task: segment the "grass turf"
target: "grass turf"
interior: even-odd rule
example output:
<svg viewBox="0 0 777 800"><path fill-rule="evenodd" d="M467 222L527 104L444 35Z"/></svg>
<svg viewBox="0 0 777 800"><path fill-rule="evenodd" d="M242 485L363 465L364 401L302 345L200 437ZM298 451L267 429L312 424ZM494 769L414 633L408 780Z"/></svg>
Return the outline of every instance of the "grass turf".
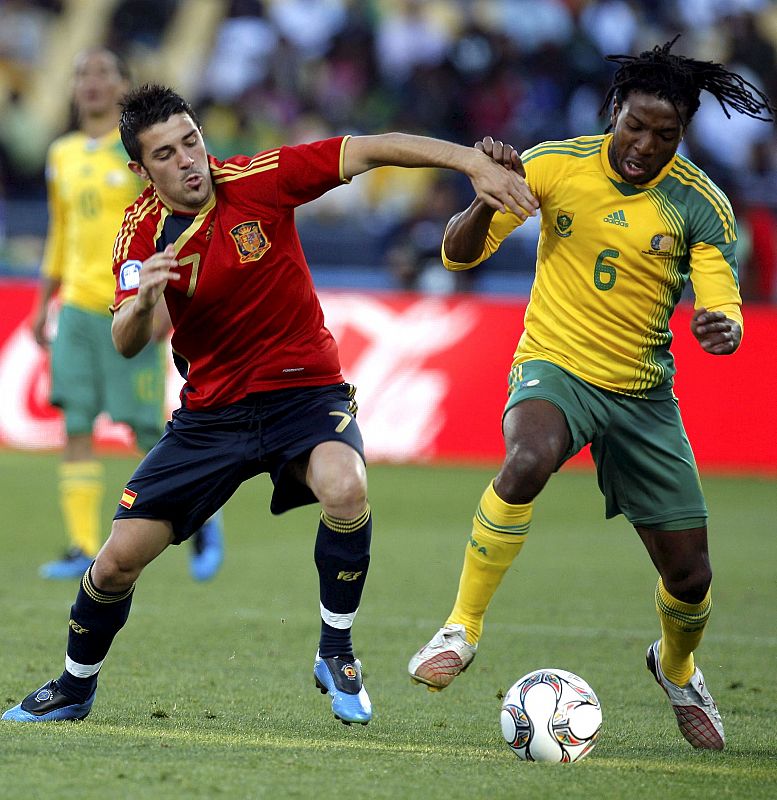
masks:
<svg viewBox="0 0 777 800"><path fill-rule="evenodd" d="M777 737L767 724L777 704L773 676L777 658L774 512L775 482L750 478L705 478L710 508L715 610L698 659L725 719L728 748L722 753L696 752L681 738L665 698L644 668L644 649L659 634L652 599L656 576L637 538L622 519L605 522L593 474L574 471L554 477L538 502L530 540L491 605L478 660L450 689L436 695L410 683L405 672L408 658L438 628L452 604L471 513L492 471L472 468L376 465L369 472L375 521L372 567L354 636L376 713L371 725L346 727L332 719L328 699L314 689L311 668L318 635L317 581L311 555L318 513L311 506L274 519L268 514L269 482L263 477L244 485L226 507L227 552L223 570L211 584L196 584L188 577L188 545L172 549L147 568L139 584L129 622L117 638L105 665L94 710L85 722L42 725L0 724L0 795L4 798L301 798L344 795L371 798L623 798L660 797L772 798L777 796ZM68 613L77 584L40 581L35 570L64 546L55 495L57 456L0 452L3 503L0 542L0 701L7 707L61 671ZM603 705L604 725L598 746L584 762L569 766L520 763L507 749L499 730L499 697L521 674L541 666L559 666L579 673L593 685ZM110 499L116 498L135 462L117 457L107 461Z"/></svg>

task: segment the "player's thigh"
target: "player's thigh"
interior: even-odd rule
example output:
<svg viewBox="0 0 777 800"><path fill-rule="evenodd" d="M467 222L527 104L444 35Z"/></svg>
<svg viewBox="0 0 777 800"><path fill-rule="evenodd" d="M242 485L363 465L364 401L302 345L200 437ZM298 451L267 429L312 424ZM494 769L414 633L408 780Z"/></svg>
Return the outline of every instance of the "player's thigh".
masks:
<svg viewBox="0 0 777 800"><path fill-rule="evenodd" d="M558 455L552 468L556 469L590 442L597 432L607 424L609 408L603 400L601 391L583 381L562 368L544 360L533 360L514 366L510 374L509 395L503 417L503 430L509 457L512 448L531 447L539 450L545 445ZM531 400L543 400L555 407L562 414L566 431L560 428L557 417L542 413L543 406L535 404L523 404ZM513 413L513 409L521 410L521 414Z"/></svg>
<svg viewBox="0 0 777 800"><path fill-rule="evenodd" d="M692 450L683 425L676 399L646 400L615 396L613 420L605 435L596 439L592 446L592 454L597 465L599 485L605 497L607 517L623 513L632 524L639 527L666 530L696 529L706 523L707 511Z"/></svg>
<svg viewBox="0 0 777 800"><path fill-rule="evenodd" d="M320 451L322 455L328 454L332 457L318 459L316 474L311 478L318 492L323 493L323 475L333 477L332 458L336 458L347 470L346 476L350 486L355 489L363 482L366 491L366 477L363 439L356 420L355 386L345 383L330 386L287 390L273 394L272 404L267 404L263 419L263 450L270 464L270 473L274 486L271 510L276 514L292 508L321 500L309 483L309 456L322 443L337 443L348 449L326 448Z"/></svg>
<svg viewBox="0 0 777 800"><path fill-rule="evenodd" d="M51 347L51 403L63 409L68 434L90 433L95 418L102 409L102 378L97 348L101 339L106 336L110 339L110 318L65 305L60 310L57 326L57 332Z"/></svg>
<svg viewBox="0 0 777 800"><path fill-rule="evenodd" d="M160 344L150 343L131 359L124 358L115 349L110 337L107 342L102 342L100 354L105 398L105 409L114 421L128 424L138 434L140 448L146 449L161 436L165 420L165 392L166 364L164 348ZM152 438L151 442L147 445L147 437Z"/></svg>
<svg viewBox="0 0 777 800"><path fill-rule="evenodd" d="M161 439L139 465L123 491L114 520L140 518L170 521L173 531L173 543L178 544L190 536L231 497L241 483L262 471L262 463L253 459L257 437L252 406L235 405L209 411L176 410Z"/></svg>

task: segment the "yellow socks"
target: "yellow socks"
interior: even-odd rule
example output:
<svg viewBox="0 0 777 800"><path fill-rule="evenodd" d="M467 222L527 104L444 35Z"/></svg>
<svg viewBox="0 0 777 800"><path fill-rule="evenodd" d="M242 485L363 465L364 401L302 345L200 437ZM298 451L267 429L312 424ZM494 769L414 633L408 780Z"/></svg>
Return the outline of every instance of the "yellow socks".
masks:
<svg viewBox="0 0 777 800"><path fill-rule="evenodd" d="M532 503L517 505L508 504L496 495L492 482L483 494L474 517L472 534L466 546L464 562L456 602L446 624L457 623L465 625L468 643L476 644L482 633L484 614L503 576L519 552L527 536L532 514Z"/></svg>
<svg viewBox="0 0 777 800"><path fill-rule="evenodd" d="M655 600L662 631L662 636L659 651L661 669L666 677L678 686L685 686L692 676L695 668L693 652L699 645L711 611L711 596L709 590L703 600L698 604L691 604L680 601L670 595L659 578L655 595Z"/></svg>
<svg viewBox="0 0 777 800"><path fill-rule="evenodd" d="M88 556L93 557L98 552L101 542L100 532L102 503L104 491L104 467L99 461L70 461L61 464L59 470L60 503L67 533L71 545L80 549Z"/></svg>

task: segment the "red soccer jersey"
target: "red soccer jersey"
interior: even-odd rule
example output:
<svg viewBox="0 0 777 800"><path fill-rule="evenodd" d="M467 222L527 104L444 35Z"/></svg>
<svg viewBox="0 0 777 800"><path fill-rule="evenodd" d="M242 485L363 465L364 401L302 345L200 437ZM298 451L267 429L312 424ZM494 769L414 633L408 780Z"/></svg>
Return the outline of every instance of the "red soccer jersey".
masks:
<svg viewBox="0 0 777 800"><path fill-rule="evenodd" d="M194 218L166 208L150 185L128 210L115 244L113 269L117 285L113 310L136 295L140 263L173 242L182 278L167 283L165 298L174 328L172 343L175 362L186 382L181 392L181 404L192 410L223 406L254 392L293 387L327 385L343 381L336 343L327 328L295 226L294 209L345 181L342 172L342 154L346 138L337 138L264 152L250 158L241 155L222 161L209 157L215 195Z"/></svg>

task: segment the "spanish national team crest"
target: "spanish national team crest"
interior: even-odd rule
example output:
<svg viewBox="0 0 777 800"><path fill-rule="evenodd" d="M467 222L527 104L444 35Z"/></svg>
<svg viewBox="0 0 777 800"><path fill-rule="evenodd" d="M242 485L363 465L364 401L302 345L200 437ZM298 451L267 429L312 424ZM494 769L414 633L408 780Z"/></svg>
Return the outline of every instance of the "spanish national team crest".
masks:
<svg viewBox="0 0 777 800"><path fill-rule="evenodd" d="M559 210L555 221L554 230L557 235L563 238L569 237L572 233L572 225L574 216L574 212Z"/></svg>
<svg viewBox="0 0 777 800"><path fill-rule="evenodd" d="M259 221L247 221L233 227L230 231L239 253L241 263L259 260L272 245L265 236Z"/></svg>

